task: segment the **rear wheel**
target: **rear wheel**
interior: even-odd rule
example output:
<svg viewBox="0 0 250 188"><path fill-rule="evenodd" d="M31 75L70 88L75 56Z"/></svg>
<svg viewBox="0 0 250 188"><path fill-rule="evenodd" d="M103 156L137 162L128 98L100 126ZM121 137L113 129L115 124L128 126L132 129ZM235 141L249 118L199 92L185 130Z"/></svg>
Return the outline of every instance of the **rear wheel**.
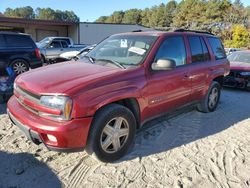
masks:
<svg viewBox="0 0 250 188"><path fill-rule="evenodd" d="M19 59L14 60L11 64L11 67L14 71L16 74L17 75L21 74L29 70L29 66L27 62L25 60Z"/></svg>
<svg viewBox="0 0 250 188"><path fill-rule="evenodd" d="M104 107L98 111L94 118L90 131L86 148L86 152L91 155L93 154L98 160L105 162L112 162L119 159L124 156L127 151L131 145L133 141L135 135L136 123L133 113L127 108L123 106L116 104L111 104Z"/></svg>
<svg viewBox="0 0 250 188"><path fill-rule="evenodd" d="M197 107L198 111L205 112L205 113L210 112L212 112L217 108L220 97L221 87L219 83L215 81L214 80L211 84L205 97L200 103Z"/></svg>

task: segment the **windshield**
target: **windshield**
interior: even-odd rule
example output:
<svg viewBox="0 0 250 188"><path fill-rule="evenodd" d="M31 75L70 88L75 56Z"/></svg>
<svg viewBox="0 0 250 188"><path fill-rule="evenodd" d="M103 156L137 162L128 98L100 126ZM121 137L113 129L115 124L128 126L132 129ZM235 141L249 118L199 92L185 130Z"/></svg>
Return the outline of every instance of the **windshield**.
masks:
<svg viewBox="0 0 250 188"><path fill-rule="evenodd" d="M99 44L92 50L86 55L94 60L94 63L98 63L102 65L111 64L111 62L118 64L119 64L123 67L130 66L135 66L141 63L144 59L151 48L154 42L156 41L157 37L155 36L148 36L128 35L120 35L116 36L112 36L106 39ZM104 60L106 62L103 64Z"/></svg>
<svg viewBox="0 0 250 188"><path fill-rule="evenodd" d="M44 48L42 47L48 46L46 45L50 42L50 38L48 37L45 38L37 43L37 46L40 48Z"/></svg>
<svg viewBox="0 0 250 188"><path fill-rule="evenodd" d="M231 62L237 62L250 63L250 52L236 52L232 53L232 54L228 56L228 60Z"/></svg>

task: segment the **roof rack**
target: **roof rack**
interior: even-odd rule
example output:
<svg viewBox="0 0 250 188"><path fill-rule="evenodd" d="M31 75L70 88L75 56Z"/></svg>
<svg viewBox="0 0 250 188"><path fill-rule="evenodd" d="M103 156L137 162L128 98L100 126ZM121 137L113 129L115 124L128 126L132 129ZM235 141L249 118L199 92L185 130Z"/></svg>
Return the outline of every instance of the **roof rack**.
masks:
<svg viewBox="0 0 250 188"><path fill-rule="evenodd" d="M208 31L201 31L195 30L181 29L177 29L173 31L176 32L190 32L201 33L205 34L214 35L214 34Z"/></svg>
<svg viewBox="0 0 250 188"><path fill-rule="evenodd" d="M139 30L134 30L131 32L143 32L143 30L141 29L137 29Z"/></svg>

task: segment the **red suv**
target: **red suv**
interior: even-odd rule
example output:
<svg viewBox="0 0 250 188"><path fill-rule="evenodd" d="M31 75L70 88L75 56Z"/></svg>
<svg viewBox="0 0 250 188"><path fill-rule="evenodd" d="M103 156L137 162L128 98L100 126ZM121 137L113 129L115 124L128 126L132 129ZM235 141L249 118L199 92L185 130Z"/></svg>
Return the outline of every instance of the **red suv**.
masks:
<svg viewBox="0 0 250 188"><path fill-rule="evenodd" d="M11 120L16 125L36 144L43 143L49 150L64 151L76 151L84 148L90 154L94 154L100 161L111 162L120 158L124 155L133 142L136 130L142 126L148 120L188 104L197 104L197 110L204 112L211 112L216 109L220 96L220 91L224 76L229 73L229 64L221 41L215 36L209 33L195 31L177 30L173 32L136 32L114 35L109 37L96 46L93 50L76 62L68 62L45 67L22 74L16 79L14 87L14 96L8 101L8 113Z"/></svg>

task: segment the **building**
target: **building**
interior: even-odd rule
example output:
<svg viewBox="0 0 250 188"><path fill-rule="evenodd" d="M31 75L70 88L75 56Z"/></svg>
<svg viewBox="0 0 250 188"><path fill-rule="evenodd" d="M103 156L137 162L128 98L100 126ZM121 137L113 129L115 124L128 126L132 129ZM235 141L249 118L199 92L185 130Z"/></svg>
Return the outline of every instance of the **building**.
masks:
<svg viewBox="0 0 250 188"><path fill-rule="evenodd" d="M74 36L77 34L75 33L78 29L79 25L78 23L70 22L54 21L44 20L30 19L14 18L0 17L0 30L8 31L12 31L26 33L30 34L34 40L35 41L39 41L45 37L48 36ZM78 40L78 38L73 38L74 42Z"/></svg>
<svg viewBox="0 0 250 188"><path fill-rule="evenodd" d="M83 22L79 24L79 43L88 44L94 44L99 42L109 36L113 34L127 32L139 30L145 30L150 29L139 25L129 24L115 24L97 23Z"/></svg>
<svg viewBox="0 0 250 188"><path fill-rule="evenodd" d="M46 20L30 19L14 18L0 17L0 31L10 31L26 33L30 34L35 42L39 41L48 36L54 36L71 37L75 43L86 44L94 44L99 42L105 38L113 34L131 31L149 29L140 25L126 24L105 24L101 23L81 22L79 23L58 21Z"/></svg>

